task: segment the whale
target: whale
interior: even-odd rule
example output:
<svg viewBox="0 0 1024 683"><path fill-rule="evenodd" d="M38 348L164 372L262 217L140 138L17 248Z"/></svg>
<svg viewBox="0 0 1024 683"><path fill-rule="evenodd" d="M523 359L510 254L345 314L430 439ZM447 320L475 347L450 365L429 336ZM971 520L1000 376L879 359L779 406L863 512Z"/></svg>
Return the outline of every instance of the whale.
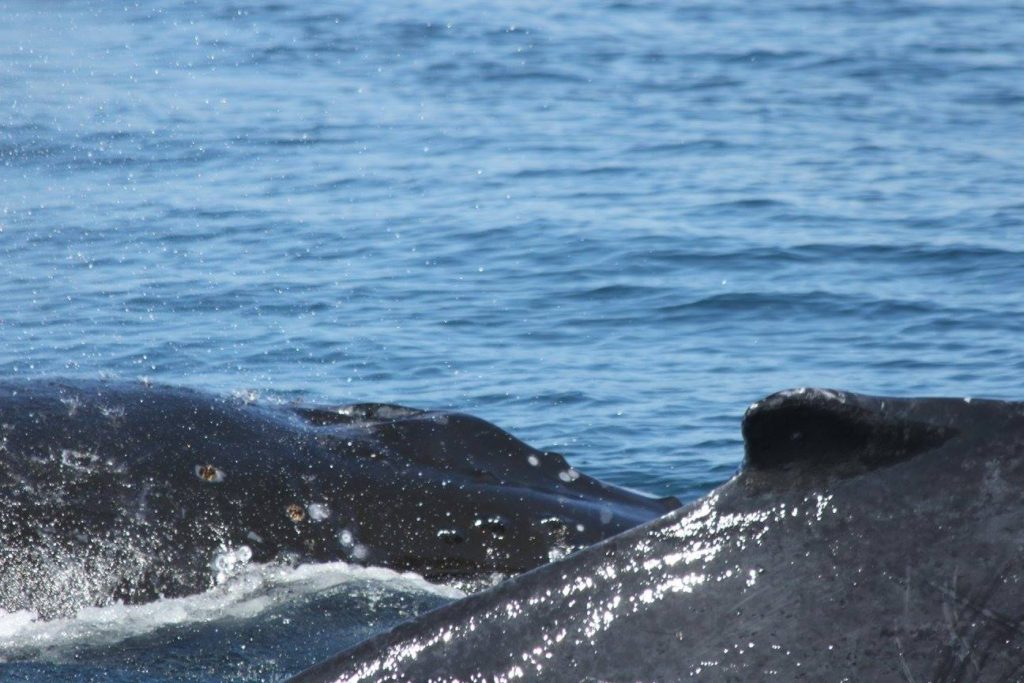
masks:
<svg viewBox="0 0 1024 683"><path fill-rule="evenodd" d="M332 406L260 401L144 382L51 379L0 381L0 610L32 610L43 618L72 615L85 606L143 602L201 592L226 580L247 562L346 562L409 571L470 587L534 568L680 507L677 498L654 498L596 480L576 470L560 454L534 449L492 424L470 415L372 403Z"/></svg>
<svg viewBox="0 0 1024 683"><path fill-rule="evenodd" d="M745 455L739 474L706 496L660 518L402 624L334 656L293 677L293 681L798 681L1024 681L1024 403L969 399L874 397L836 390L804 388L774 394L750 406L742 422Z"/></svg>

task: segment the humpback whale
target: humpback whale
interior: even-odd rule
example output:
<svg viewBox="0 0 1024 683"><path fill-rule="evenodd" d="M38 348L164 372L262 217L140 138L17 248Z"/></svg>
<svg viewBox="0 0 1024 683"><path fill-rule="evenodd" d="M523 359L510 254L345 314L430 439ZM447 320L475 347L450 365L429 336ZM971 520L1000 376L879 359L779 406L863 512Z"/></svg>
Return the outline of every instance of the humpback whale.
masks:
<svg viewBox="0 0 1024 683"><path fill-rule="evenodd" d="M675 498L654 499L600 482L572 468L560 454L536 450L486 421L458 413L423 411L395 405L359 404L344 406L268 405L186 389L140 383L54 380L0 382L0 610L34 610L44 617L70 615L83 606L138 602L199 592L230 575L239 563L343 560L418 572L428 577L467 579L527 570L680 507Z"/></svg>
<svg viewBox="0 0 1024 683"><path fill-rule="evenodd" d="M751 406L744 418L745 461L738 475L707 496L661 518L417 618L339 654L297 676L294 681L676 681L1021 681L1024 671L1024 403L963 399L901 399L864 396L840 391L803 389L777 393Z"/></svg>

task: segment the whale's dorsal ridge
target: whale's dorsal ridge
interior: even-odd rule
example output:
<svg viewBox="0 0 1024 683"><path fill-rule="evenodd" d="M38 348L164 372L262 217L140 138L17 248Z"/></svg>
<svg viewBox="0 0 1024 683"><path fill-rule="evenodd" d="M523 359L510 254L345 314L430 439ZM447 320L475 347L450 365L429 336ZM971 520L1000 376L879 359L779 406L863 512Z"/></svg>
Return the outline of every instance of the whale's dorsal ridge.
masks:
<svg viewBox="0 0 1024 683"><path fill-rule="evenodd" d="M776 393L750 406L744 417L742 426L745 448L745 466L755 470L766 470L799 465L848 471L860 471L896 463L941 446L958 433L949 422L928 421L916 408L924 399L879 398L829 389L801 388Z"/></svg>
<svg viewBox="0 0 1024 683"><path fill-rule="evenodd" d="M350 425L354 423L387 421L423 415L425 411L396 404L378 403L359 403L339 406L299 406L294 408L295 412L306 421L316 426Z"/></svg>

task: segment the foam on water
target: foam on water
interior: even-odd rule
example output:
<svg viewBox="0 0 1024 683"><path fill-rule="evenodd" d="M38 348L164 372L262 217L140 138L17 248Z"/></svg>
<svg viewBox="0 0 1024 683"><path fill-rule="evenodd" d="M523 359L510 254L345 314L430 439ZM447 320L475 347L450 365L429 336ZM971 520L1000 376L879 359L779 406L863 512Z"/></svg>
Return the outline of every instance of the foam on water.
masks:
<svg viewBox="0 0 1024 683"><path fill-rule="evenodd" d="M221 620L243 620L255 618L269 609L284 606L341 587L350 595L377 591L425 593L447 599L457 599L465 595L460 589L449 586L434 584L411 572L403 573L376 567L366 567L340 562L319 564L303 564L294 567L280 564L247 564L217 586L204 593L185 597L164 599L141 605L117 605L84 608L73 618L44 621L31 611L5 612L0 609L0 661L30 658L59 660L84 644L89 646L108 645L154 632L165 627L192 624L199 625Z"/></svg>

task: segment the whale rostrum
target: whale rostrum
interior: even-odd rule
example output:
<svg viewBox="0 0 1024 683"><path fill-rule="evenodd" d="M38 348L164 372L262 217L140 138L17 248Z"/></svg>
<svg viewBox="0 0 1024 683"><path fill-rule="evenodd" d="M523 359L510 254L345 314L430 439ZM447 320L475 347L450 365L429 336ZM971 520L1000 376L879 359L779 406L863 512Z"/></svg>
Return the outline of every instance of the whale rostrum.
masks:
<svg viewBox="0 0 1024 683"><path fill-rule="evenodd" d="M682 681L1020 681L1024 672L1024 404L991 400L869 397L835 390L801 389L775 394L749 407L743 422L746 464L734 478L705 497L659 519L412 620L337 655L297 676L295 681Z"/></svg>
<svg viewBox="0 0 1024 683"><path fill-rule="evenodd" d="M0 610L34 610L44 617L72 614L81 607L121 601L135 603L203 591L224 579L239 562L346 561L417 572L434 579L482 577L520 573L679 507L675 498L654 499L597 481L571 467L561 455L535 450L492 424L471 416L381 404L339 406L278 405L142 383L69 380L0 382Z"/></svg>

